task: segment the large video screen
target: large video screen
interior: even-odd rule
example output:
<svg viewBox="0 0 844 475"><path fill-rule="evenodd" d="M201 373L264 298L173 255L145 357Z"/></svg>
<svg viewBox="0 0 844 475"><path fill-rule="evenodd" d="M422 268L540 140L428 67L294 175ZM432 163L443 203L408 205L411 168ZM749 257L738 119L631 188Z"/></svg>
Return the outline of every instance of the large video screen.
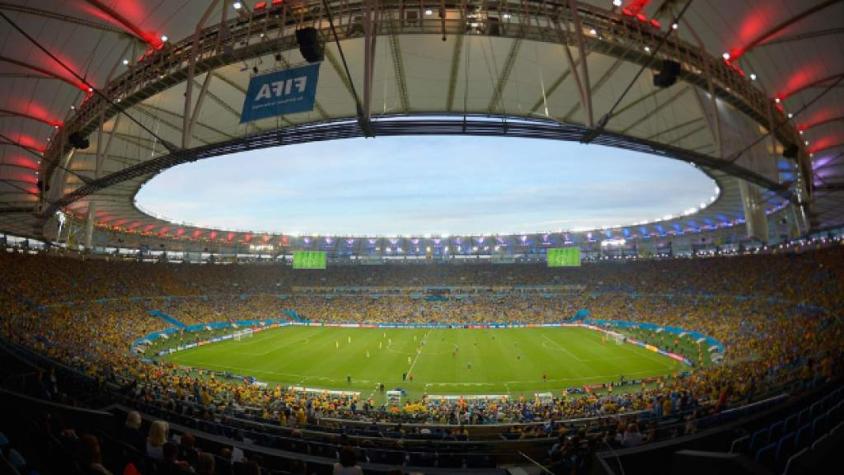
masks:
<svg viewBox="0 0 844 475"><path fill-rule="evenodd" d="M564 248L550 248L547 252L547 263L548 267L569 267L574 266L576 267L581 265L581 260L580 249L577 247L568 247Z"/></svg>
<svg viewBox="0 0 844 475"><path fill-rule="evenodd" d="M326 252L322 251L294 251L293 256L293 269L325 269L327 260Z"/></svg>

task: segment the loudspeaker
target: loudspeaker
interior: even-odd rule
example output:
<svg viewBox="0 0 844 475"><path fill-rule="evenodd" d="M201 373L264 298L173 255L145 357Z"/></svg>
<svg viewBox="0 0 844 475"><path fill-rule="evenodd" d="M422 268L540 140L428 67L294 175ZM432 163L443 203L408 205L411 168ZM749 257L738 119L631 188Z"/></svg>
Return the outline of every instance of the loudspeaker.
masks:
<svg viewBox="0 0 844 475"><path fill-rule="evenodd" d="M794 159L796 158L799 150L798 146L794 144L790 144L785 146L784 146L782 154L784 158Z"/></svg>
<svg viewBox="0 0 844 475"><path fill-rule="evenodd" d="M68 141L73 148L83 150L88 148L90 144L89 140L81 135L79 132L74 132L69 135Z"/></svg>
<svg viewBox="0 0 844 475"><path fill-rule="evenodd" d="M319 37L318 32L314 27L307 27L302 29L296 30L296 38L299 45L299 49L301 54L306 61L310 63L318 62L324 60L324 46Z"/></svg>
<svg viewBox="0 0 844 475"><path fill-rule="evenodd" d="M659 70L653 77L653 84L655 87L666 88L676 83L677 77L679 75L681 67L680 63L670 60L663 60Z"/></svg>

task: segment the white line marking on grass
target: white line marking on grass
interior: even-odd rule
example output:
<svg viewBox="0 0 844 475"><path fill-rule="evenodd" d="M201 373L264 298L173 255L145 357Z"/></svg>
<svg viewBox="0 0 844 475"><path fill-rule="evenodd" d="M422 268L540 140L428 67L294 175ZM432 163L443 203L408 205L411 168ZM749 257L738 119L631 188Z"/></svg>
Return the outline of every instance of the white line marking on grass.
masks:
<svg viewBox="0 0 844 475"><path fill-rule="evenodd" d="M412 363L407 371L407 375L410 376L412 373L413 368L415 367L416 363L421 355L422 354L421 349L417 349L417 353L415 358L413 359ZM420 339L420 347L423 346L426 339L430 333L431 329L428 329L424 336Z"/></svg>
<svg viewBox="0 0 844 475"><path fill-rule="evenodd" d="M585 360L583 360L555 341L547 337L547 336L543 334L541 335L546 341L550 342L556 346L561 350L574 359L579 362L585 362Z"/></svg>

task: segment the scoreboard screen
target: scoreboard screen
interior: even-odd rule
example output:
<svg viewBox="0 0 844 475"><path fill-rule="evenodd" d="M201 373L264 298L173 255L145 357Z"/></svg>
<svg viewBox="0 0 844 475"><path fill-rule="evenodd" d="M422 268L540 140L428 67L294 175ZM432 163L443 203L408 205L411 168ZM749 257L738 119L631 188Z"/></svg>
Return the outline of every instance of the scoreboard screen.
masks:
<svg viewBox="0 0 844 475"><path fill-rule="evenodd" d="M326 252L322 251L294 251L293 256L293 269L326 269L326 263L327 261Z"/></svg>
<svg viewBox="0 0 844 475"><path fill-rule="evenodd" d="M547 263L548 267L567 267L574 266L576 267L581 265L581 260L580 249L577 247L568 247L564 248L550 248L547 252Z"/></svg>

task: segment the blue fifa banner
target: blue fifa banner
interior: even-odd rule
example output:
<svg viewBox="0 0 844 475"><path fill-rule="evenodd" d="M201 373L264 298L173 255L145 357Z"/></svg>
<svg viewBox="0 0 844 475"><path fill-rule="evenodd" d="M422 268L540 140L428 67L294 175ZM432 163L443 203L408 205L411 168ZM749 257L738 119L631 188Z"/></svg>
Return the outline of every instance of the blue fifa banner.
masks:
<svg viewBox="0 0 844 475"><path fill-rule="evenodd" d="M250 80L241 115L240 124L261 119L294 113L312 111L314 107L316 90L318 79L320 62L300 67L253 76Z"/></svg>

